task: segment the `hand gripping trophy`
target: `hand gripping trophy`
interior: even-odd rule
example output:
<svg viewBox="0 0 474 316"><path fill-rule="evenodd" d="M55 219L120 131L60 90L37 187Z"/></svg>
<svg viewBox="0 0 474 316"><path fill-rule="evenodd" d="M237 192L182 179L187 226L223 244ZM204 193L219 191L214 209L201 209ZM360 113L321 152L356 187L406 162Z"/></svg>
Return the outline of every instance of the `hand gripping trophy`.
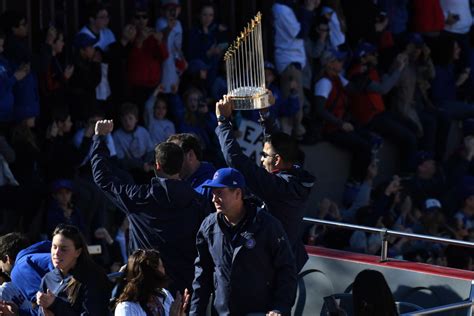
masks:
<svg viewBox="0 0 474 316"><path fill-rule="evenodd" d="M256 16L250 21L234 42L228 49L224 55L224 59L226 63L228 92L227 95L232 102L235 110L253 110L266 108L270 106L268 94L265 87L263 46L262 43L262 31L261 20L262 16L259 11Z"/></svg>

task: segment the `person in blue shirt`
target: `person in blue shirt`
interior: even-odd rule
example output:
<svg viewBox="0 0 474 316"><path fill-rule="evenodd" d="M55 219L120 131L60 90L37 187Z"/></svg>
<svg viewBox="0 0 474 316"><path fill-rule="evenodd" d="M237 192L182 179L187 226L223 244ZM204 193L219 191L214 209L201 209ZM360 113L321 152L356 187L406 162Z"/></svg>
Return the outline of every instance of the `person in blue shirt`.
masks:
<svg viewBox="0 0 474 316"><path fill-rule="evenodd" d="M0 122L8 122L12 120L13 116L13 107L14 101L13 88L16 82L23 80L28 73L28 68L24 67L20 68L14 72L13 71L11 63L3 56L4 45L5 39L5 35L1 29L0 31Z"/></svg>
<svg viewBox="0 0 474 316"><path fill-rule="evenodd" d="M11 280L10 284L5 285L0 291L2 299L6 299L15 303L19 308L20 315L37 315L37 309L33 308L32 303L36 302L36 293L40 285L42 277L48 272L53 269L50 252L51 246L51 241L43 241L30 245L27 239L24 235L17 233L10 233L0 237L0 251L2 270L8 274L10 274ZM14 287L16 294L8 297L5 295L8 288Z"/></svg>

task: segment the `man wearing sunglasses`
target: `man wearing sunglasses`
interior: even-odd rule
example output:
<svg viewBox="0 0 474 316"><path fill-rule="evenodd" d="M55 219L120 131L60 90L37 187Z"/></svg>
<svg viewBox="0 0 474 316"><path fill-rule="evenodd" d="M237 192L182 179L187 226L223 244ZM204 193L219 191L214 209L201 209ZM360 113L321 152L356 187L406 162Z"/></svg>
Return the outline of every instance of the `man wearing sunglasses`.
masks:
<svg viewBox="0 0 474 316"><path fill-rule="evenodd" d="M299 166L302 154L295 139L287 134L277 131L274 122L267 113L261 113L261 120L264 126L265 136L263 151L261 160L262 166L258 166L248 157L244 155L233 133L233 128L230 120L232 113L233 104L226 96L216 104L216 115L218 119L218 126L216 130L224 157L229 166L240 171L244 176L248 187L253 194L262 200L267 210L281 222L287 234L295 256L297 271L301 270L308 258L301 238L302 232L300 228L304 214L307 201L315 180L314 176ZM274 99L269 90L272 104Z"/></svg>

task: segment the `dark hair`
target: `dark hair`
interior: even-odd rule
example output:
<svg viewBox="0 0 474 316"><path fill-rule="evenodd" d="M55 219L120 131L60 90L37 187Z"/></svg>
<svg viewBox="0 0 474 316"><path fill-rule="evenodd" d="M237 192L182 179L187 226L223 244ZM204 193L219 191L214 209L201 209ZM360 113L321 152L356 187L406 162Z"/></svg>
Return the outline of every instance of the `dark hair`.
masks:
<svg viewBox="0 0 474 316"><path fill-rule="evenodd" d="M123 103L120 108L120 117L122 117L128 114L131 114L134 115L138 120L139 116L139 112L138 107L137 105L132 103L126 102L127 103Z"/></svg>
<svg viewBox="0 0 474 316"><path fill-rule="evenodd" d="M56 121L64 122L70 115L69 107L66 105L58 105L54 107L53 107L51 115L53 121L58 122Z"/></svg>
<svg viewBox="0 0 474 316"><path fill-rule="evenodd" d="M16 232L12 232L7 234L0 237L0 260L5 262L7 255L11 261L14 262L18 253L23 249L31 245L28 239L25 235Z"/></svg>
<svg viewBox="0 0 474 316"><path fill-rule="evenodd" d="M360 272L356 277L353 284L353 308L355 316L378 316L382 315L387 316L398 315L394 299L390 289L382 273L381 272L374 270L367 269Z"/></svg>
<svg viewBox="0 0 474 316"><path fill-rule="evenodd" d="M155 160L160 166L164 173L168 175L173 175L178 174L181 170L184 158L184 153L180 146L174 143L170 142L162 142L155 147Z"/></svg>
<svg viewBox="0 0 474 316"><path fill-rule="evenodd" d="M128 301L138 302L145 311L147 315L151 315L147 305L151 296L161 295L162 291L160 291L169 284L169 278L158 270L161 257L159 251L152 249L138 249L129 257L127 265L125 278L127 282L123 291L117 300L117 303Z"/></svg>
<svg viewBox="0 0 474 316"><path fill-rule="evenodd" d="M172 142L178 145L182 148L183 152L186 153L190 151L191 150L193 150L198 160L201 161L203 157L202 148L199 138L195 135L190 133L182 133L178 134L175 134L171 136L167 139L168 142Z"/></svg>
<svg viewBox="0 0 474 316"><path fill-rule="evenodd" d="M99 12L103 10L107 10L107 8L104 4L95 2L88 7L87 13L87 17L90 18L96 19L97 16Z"/></svg>
<svg viewBox="0 0 474 316"><path fill-rule="evenodd" d="M20 22L24 19L26 20L26 16L23 14L17 11L9 10L10 11L5 11L0 17L1 28L3 29L6 34L8 34L12 32L12 28L15 27L15 28L20 26Z"/></svg>
<svg viewBox="0 0 474 316"><path fill-rule="evenodd" d="M106 277L104 272L102 270L92 259L88 251L87 243L83 235L76 226L64 224L60 224L55 229L52 236L61 235L72 241L76 250L81 248L81 253L78 258L75 266L72 272L73 276L68 283L64 291L67 293L68 301L71 305L75 304L79 294L79 291L83 283L88 276L92 276L95 280Z"/></svg>
<svg viewBox="0 0 474 316"><path fill-rule="evenodd" d="M279 155L285 162L294 163L299 161L301 157L300 151L298 147L297 141L289 135L285 133L281 132L277 132L266 136L264 142L268 143L272 146L275 151L275 153Z"/></svg>

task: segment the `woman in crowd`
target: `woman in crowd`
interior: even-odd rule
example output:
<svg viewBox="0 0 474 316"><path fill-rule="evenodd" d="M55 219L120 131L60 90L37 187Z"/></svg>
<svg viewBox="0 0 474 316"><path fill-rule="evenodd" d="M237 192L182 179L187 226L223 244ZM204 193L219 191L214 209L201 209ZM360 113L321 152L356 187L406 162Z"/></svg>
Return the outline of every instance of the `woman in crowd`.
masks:
<svg viewBox="0 0 474 316"><path fill-rule="evenodd" d="M54 266L54 270L48 273L43 277L39 292L37 294L37 303L40 307L40 315L59 315L63 316L76 315L108 315L108 304L111 291L111 287L106 275L99 266L94 263L89 254L86 242L83 236L75 226L67 225L60 225L54 230L51 251L51 258Z"/></svg>
<svg viewBox="0 0 474 316"><path fill-rule="evenodd" d="M148 250L138 249L129 258L126 271L126 284L124 290L118 299L118 303L115 310L115 316L145 316L149 315L168 316L184 316L190 297L186 289L183 297L178 291L175 301L170 293L165 289L169 280L166 275L164 267L158 251L152 249Z"/></svg>

